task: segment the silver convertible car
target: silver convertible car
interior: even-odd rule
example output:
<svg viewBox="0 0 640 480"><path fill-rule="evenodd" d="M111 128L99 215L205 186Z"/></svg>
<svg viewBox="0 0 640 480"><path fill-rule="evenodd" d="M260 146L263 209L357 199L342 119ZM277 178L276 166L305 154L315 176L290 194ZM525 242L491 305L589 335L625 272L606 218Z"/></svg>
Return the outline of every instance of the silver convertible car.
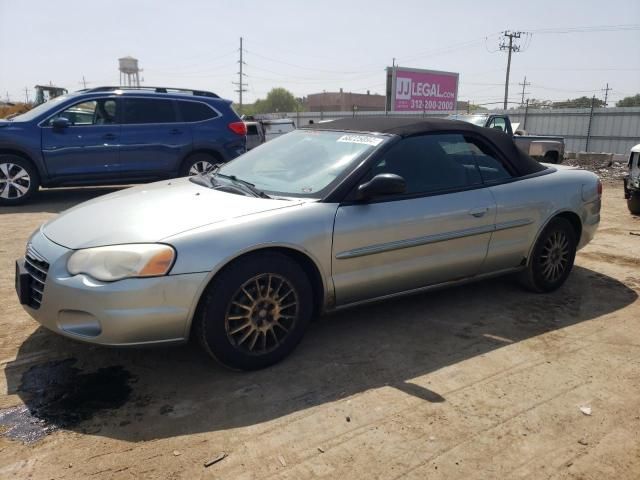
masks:
<svg viewBox="0 0 640 480"><path fill-rule="evenodd" d="M16 289L27 313L47 328L65 336L93 343L116 346L179 343L195 336L210 355L232 369L255 369L271 365L289 354L300 341L311 318L326 311L501 274L516 273L527 288L540 293L560 288L571 272L576 251L592 239L600 221L601 184L597 176L587 171L540 164L519 151L507 135L456 120L375 118L346 119L297 130L265 144L206 174L135 187L100 197L70 209L37 230L28 241L25 257L16 262Z"/></svg>

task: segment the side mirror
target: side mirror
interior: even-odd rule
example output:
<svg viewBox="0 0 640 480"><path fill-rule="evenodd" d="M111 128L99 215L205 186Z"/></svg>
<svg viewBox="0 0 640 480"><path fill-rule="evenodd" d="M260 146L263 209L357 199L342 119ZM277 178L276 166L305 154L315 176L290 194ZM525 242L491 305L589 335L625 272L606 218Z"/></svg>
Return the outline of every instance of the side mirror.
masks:
<svg viewBox="0 0 640 480"><path fill-rule="evenodd" d="M504 131L502 127L500 126L494 125L496 126L491 127L495 130L502 131L500 132Z"/></svg>
<svg viewBox="0 0 640 480"><path fill-rule="evenodd" d="M54 130L63 130L71 125L71 123L68 118L62 117L58 117L53 120L51 124Z"/></svg>
<svg viewBox="0 0 640 480"><path fill-rule="evenodd" d="M357 200L366 200L374 197L397 194L401 194L406 192L406 180L399 175L387 173L375 175L372 179L365 183L360 185L357 190Z"/></svg>

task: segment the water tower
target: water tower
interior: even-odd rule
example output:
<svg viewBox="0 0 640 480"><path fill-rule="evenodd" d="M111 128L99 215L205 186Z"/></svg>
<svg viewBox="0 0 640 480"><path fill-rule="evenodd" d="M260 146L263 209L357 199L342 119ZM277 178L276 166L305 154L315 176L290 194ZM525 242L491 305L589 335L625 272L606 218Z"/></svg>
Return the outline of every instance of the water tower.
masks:
<svg viewBox="0 0 640 480"><path fill-rule="evenodd" d="M138 67L138 59L134 58L130 56L126 56L118 59L119 63L120 79L120 85L127 86L140 86L139 74L142 70Z"/></svg>

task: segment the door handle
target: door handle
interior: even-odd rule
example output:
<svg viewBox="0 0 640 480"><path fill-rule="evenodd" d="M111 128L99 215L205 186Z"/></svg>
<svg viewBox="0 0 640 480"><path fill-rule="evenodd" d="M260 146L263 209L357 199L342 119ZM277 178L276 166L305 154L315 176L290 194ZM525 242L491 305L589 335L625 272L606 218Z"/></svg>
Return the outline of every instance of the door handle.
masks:
<svg viewBox="0 0 640 480"><path fill-rule="evenodd" d="M103 138L105 140L112 140L116 139L116 135L111 133L110 133L103 135L102 139Z"/></svg>
<svg viewBox="0 0 640 480"><path fill-rule="evenodd" d="M479 218L483 216L488 212L489 208L488 207L484 207L482 208L478 208L469 210L469 214L477 218Z"/></svg>
<svg viewBox="0 0 640 480"><path fill-rule="evenodd" d="M173 135L178 135L183 133L182 130L178 129L172 129L169 133Z"/></svg>

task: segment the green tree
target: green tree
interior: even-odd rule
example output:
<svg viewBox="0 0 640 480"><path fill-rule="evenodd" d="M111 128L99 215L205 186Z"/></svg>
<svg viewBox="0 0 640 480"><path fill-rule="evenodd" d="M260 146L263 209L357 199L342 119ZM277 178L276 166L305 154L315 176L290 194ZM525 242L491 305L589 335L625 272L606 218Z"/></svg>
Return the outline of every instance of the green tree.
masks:
<svg viewBox="0 0 640 480"><path fill-rule="evenodd" d="M553 108L591 108L592 98L584 96L577 98L573 99L568 99L565 101L553 102L552 105ZM604 101L596 98L593 100L595 109L596 108L604 107Z"/></svg>
<svg viewBox="0 0 640 480"><path fill-rule="evenodd" d="M299 104L293 94L289 91L283 88L273 88L267 95L264 100L256 100L254 107L256 113L293 112L300 108Z"/></svg>
<svg viewBox="0 0 640 480"><path fill-rule="evenodd" d="M546 109L551 108L552 104L553 103L549 100L539 99L531 98L533 99L529 99L528 105L530 109Z"/></svg>
<svg viewBox="0 0 640 480"><path fill-rule="evenodd" d="M478 105L471 103L468 107L469 112L472 113L479 112L483 112L488 111L488 109L480 105Z"/></svg>
<svg viewBox="0 0 640 480"><path fill-rule="evenodd" d="M616 103L617 108L618 107L629 107L640 106L640 94L636 94L635 96L629 96L624 98Z"/></svg>

